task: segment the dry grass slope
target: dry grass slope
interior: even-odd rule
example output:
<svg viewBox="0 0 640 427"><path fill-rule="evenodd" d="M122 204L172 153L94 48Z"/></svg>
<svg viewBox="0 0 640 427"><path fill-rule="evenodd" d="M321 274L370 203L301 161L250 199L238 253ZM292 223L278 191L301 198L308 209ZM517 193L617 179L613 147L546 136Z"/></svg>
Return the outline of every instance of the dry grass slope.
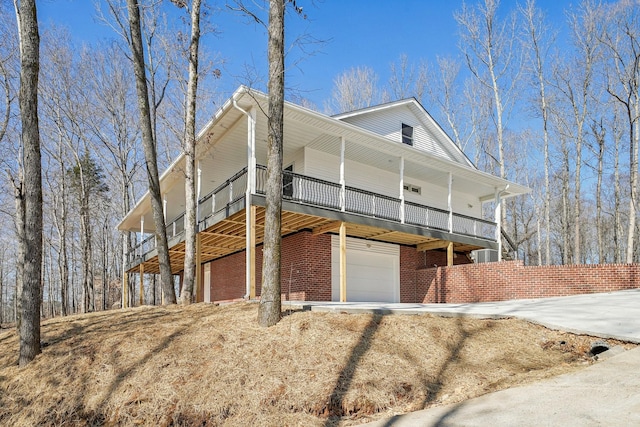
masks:
<svg viewBox="0 0 640 427"><path fill-rule="evenodd" d="M15 366L18 343L13 330L0 331L0 426L64 425L231 426L259 425L264 426L321 426L348 425L440 404L458 402L478 395L570 371L591 362L587 354L592 338L561 333L516 320L488 320L445 318L430 316L393 316L300 312L289 313L279 324L266 330L256 325L257 304L221 306L198 304L187 307L145 307L50 320L42 324L44 351L27 369Z"/></svg>

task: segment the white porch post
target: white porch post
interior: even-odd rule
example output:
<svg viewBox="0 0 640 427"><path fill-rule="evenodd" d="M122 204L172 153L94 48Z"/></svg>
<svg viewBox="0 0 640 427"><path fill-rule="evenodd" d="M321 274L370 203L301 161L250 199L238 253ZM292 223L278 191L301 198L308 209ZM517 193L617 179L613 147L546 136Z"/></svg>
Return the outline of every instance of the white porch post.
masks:
<svg viewBox="0 0 640 427"><path fill-rule="evenodd" d="M200 161L198 161L197 166L197 179L196 202L196 234L199 230L199 223L200 217L199 206L201 194L201 179L202 171L200 165Z"/></svg>
<svg viewBox="0 0 640 427"><path fill-rule="evenodd" d="M248 176L247 176L251 194L255 194L256 188L256 153L255 155L256 147L255 133L256 121L256 116L255 109L250 109L248 113L249 113L248 122L249 120L248 127L249 136L248 145L249 152L248 153L249 158L248 169Z"/></svg>
<svg viewBox="0 0 640 427"><path fill-rule="evenodd" d="M340 139L341 139L340 170L340 188L341 186L340 195L340 208L343 213L346 209L346 192L345 169L345 138L341 136Z"/></svg>
<svg viewBox="0 0 640 427"><path fill-rule="evenodd" d="M452 233L453 231L453 223L452 202L452 180L453 182L452 174L453 173L449 172L448 179L448 205L449 217L448 222L449 232Z"/></svg>
<svg viewBox="0 0 640 427"><path fill-rule="evenodd" d="M256 211L252 205L252 195L256 190L256 167L255 144L255 110L252 108L246 113L247 117L247 183L245 195L245 286L245 299L255 298L255 218Z"/></svg>
<svg viewBox="0 0 640 427"><path fill-rule="evenodd" d="M163 195L163 216L166 224L167 218L167 202L166 195Z"/></svg>
<svg viewBox="0 0 640 427"><path fill-rule="evenodd" d="M495 238L498 245L498 262L502 261L502 250L501 227L501 192L495 187L495 219L496 225Z"/></svg>
<svg viewBox="0 0 640 427"><path fill-rule="evenodd" d="M143 249L142 244L144 240L144 216L141 216L140 219L141 223L140 224L140 254L141 258L144 253Z"/></svg>
<svg viewBox="0 0 640 427"><path fill-rule="evenodd" d="M400 172L399 170L400 178L399 186L400 202L400 220L401 224L405 224L405 209L404 186L404 157L400 157Z"/></svg>
<svg viewBox="0 0 640 427"><path fill-rule="evenodd" d="M340 302L347 302L347 268L346 249L347 251L346 242L346 226L345 222L341 222L339 230L339 244L340 260L339 264L340 280Z"/></svg>

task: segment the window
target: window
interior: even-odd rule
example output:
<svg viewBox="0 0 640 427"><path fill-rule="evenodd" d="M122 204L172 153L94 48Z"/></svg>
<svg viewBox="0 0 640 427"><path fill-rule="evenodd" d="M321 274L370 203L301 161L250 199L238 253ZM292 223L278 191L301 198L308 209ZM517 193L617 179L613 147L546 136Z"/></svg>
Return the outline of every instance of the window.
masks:
<svg viewBox="0 0 640 427"><path fill-rule="evenodd" d="M403 187L405 191L412 194L421 195L421 187L420 187L410 184L405 183L404 185L403 183Z"/></svg>
<svg viewBox="0 0 640 427"><path fill-rule="evenodd" d="M293 177L291 173L293 170L293 164L284 169L283 178L283 196L286 198L291 198L293 195Z"/></svg>
<svg viewBox="0 0 640 427"><path fill-rule="evenodd" d="M413 146L413 127L404 123L402 123L402 143L412 146Z"/></svg>

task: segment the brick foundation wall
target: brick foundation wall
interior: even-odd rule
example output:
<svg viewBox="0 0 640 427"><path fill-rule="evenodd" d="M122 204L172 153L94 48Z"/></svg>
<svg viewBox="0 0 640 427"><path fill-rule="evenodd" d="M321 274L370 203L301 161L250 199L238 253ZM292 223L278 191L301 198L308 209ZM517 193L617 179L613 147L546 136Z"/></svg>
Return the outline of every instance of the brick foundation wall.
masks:
<svg viewBox="0 0 640 427"><path fill-rule="evenodd" d="M220 301L237 299L243 297L245 293L245 252L243 251L216 260L211 263L210 284L210 293L212 301Z"/></svg>
<svg viewBox="0 0 640 427"><path fill-rule="evenodd" d="M574 295L632 289L640 287L640 264L569 265L565 266L524 266L521 260L508 262L477 264L422 269L417 271L416 287L414 291L417 297L415 302L430 303L453 303L497 301Z"/></svg>
<svg viewBox="0 0 640 427"><path fill-rule="evenodd" d="M454 260L457 265L450 267L432 267L446 262L446 251L418 252L414 247L400 246L400 301L404 303L457 303L498 301L514 299L538 298L613 291L640 287L640 264L575 265L563 266L524 266L520 260L497 263L474 264L464 255L458 253ZM314 236L310 232L305 231L282 238L282 300L331 301L331 236L327 234ZM244 251L211 262L211 297L214 302L242 298L245 293L245 255ZM256 296L261 295L262 245L256 248Z"/></svg>
<svg viewBox="0 0 640 427"><path fill-rule="evenodd" d="M331 237L327 234L314 236L308 230L282 238L281 268L282 300L303 300L326 301L331 300ZM211 262L211 301L221 301L242 298L245 294L245 252L241 251ZM256 249L256 295L261 296L263 248L260 244Z"/></svg>

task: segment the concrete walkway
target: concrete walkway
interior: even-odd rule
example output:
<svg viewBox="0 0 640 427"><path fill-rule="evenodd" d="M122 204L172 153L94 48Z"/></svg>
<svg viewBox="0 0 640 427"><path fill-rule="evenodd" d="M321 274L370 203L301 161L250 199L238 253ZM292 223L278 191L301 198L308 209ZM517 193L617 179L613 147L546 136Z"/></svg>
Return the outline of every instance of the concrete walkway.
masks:
<svg viewBox="0 0 640 427"><path fill-rule="evenodd" d="M397 416L365 425L369 427L460 426L623 426L640 425L640 347L609 357L604 352L599 362L578 372L560 376L525 386L508 389L486 395L457 404L439 407ZM483 318L515 317L523 319L555 329L640 343L640 289L617 292L531 300L519 300L491 303L459 304L396 304L304 302L291 305L304 305L315 311L368 312L395 314L409 314L430 313L449 316L469 316Z"/></svg>

